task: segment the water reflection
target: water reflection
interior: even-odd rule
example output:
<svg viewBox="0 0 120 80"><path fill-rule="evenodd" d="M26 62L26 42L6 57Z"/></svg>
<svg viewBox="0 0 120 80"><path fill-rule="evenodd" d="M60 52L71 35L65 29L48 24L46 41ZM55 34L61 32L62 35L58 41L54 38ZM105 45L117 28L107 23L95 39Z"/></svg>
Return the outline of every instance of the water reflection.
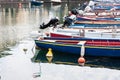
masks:
<svg viewBox="0 0 120 80"><path fill-rule="evenodd" d="M85 56L86 61L85 66L95 67L106 68L116 69L120 70L120 59L118 58L108 57L104 57L100 56L102 57L99 57L95 56L97 57L93 56ZM54 51L52 51L53 53L53 58L52 63L59 64L73 65L77 65L78 67L78 58L81 56L78 55L66 53ZM46 55L48 51L49 50L43 49L36 49L36 52L33 58L32 57L32 61L36 62L37 61L41 61L43 63L48 63L48 61L46 57Z"/></svg>
<svg viewBox="0 0 120 80"><path fill-rule="evenodd" d="M17 8L2 8L1 6L0 11L0 37L1 35L0 42L0 50L9 46L9 45L11 46L17 44L15 43L19 41L24 38L29 37L29 33L34 30L36 30L40 27L38 26L44 22L48 22L49 20L50 19L57 16L57 17L61 18L60 19L62 23L63 16L68 13L67 12L65 5L66 7L66 4L54 6L50 4L45 4L43 5L42 5L38 7L34 7L28 8L30 7L25 8L27 7Z"/></svg>
<svg viewBox="0 0 120 80"><path fill-rule="evenodd" d="M3 58L0 58L0 68L1 68L0 72L1 80L40 80L40 79L44 80L53 79L55 74L56 76L54 80L57 78L58 80L69 79L73 80L77 78L79 78L76 80L80 80L82 78L84 79L89 77L94 79L98 79L98 76L102 77L102 79L107 76L110 80L111 79L116 80L116 79L119 80L119 73L118 71L111 70L110 73L116 74L112 76L114 77L113 78L109 76L108 73L103 73L107 70L103 68L102 72L101 70L101 68L98 72L98 69L88 68L81 67L77 68L78 67L73 68L72 66L68 67L59 65L57 65L61 67L56 67L53 63L52 65L48 64L42 64L42 77L38 78L33 78L33 73L35 73L39 71L39 67L38 64L32 63L31 64L30 58L33 57L33 52L31 51L34 45L34 41L31 41L29 34L31 32L34 30L39 30L39 25L43 22L48 22L51 17L58 16L62 23L63 16L67 14L69 9L68 10L68 6L65 5L67 4L63 4L58 6L53 6L50 4L45 4L43 5L38 7L34 7L30 8L29 7L15 8L0 8L0 52L3 48L4 49L9 46L13 46L17 43L19 42L19 45L16 46L9 51L7 52L14 54ZM89 57L85 59L89 62L86 64L94 64L100 66L101 66L101 62L105 62L104 65L105 63L108 67L108 61L110 61L112 66L116 66L114 63L113 65L111 59L102 58L101 60L98 59L93 57L91 58L90 59ZM70 56L67 57L69 58L62 58L65 57L63 52L62 56L56 54L56 56L54 53L54 57L53 61L57 60L59 61L62 59L63 62L67 60L68 61L78 64L77 63L76 59L77 60L79 56L75 56L71 55L72 56L72 60ZM118 68L115 67L115 69L120 69L120 65L119 60L115 59L113 62L116 63L117 60L117 64L118 62L117 66ZM101 71L102 73L102 76L101 74L99 75L94 74L94 73L98 73ZM23 51L24 48L27 49L26 55ZM93 71L91 76L91 72L89 71ZM73 6L76 7L77 5ZM6 50L5 50L6 52L8 51ZM56 73L57 73L58 73L57 76ZM112 79L114 78L115 76L115 79ZM106 79L107 78L103 79L106 80ZM46 62L46 57L45 60ZM77 76L72 76L75 75ZM25 42L24 40L25 38ZM72 75L71 73L72 71ZM82 71L82 75L81 73Z"/></svg>

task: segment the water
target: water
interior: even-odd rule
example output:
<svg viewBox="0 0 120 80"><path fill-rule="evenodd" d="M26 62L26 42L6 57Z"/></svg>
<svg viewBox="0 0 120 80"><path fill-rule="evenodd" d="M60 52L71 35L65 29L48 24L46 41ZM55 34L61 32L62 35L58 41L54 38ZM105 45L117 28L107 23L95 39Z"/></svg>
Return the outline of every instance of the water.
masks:
<svg viewBox="0 0 120 80"><path fill-rule="evenodd" d="M120 70L120 61L119 63L120 59L119 58L105 57L100 56L102 57L97 57L93 56L95 57L91 56L84 56L84 57L86 60L85 66L87 66L99 68L104 68L115 69ZM77 55L66 53L54 51L52 51L53 55L52 63L59 64L71 65L75 65L76 66L77 65L78 67L78 60L80 56L78 55ZM42 63L46 63L47 62L48 64L48 61L46 57L46 53L49 51L44 49L43 50L41 49L39 50L37 50L36 53L37 53L32 59L32 61L36 61L35 62L40 60Z"/></svg>
<svg viewBox="0 0 120 80"><path fill-rule="evenodd" d="M0 54L2 58L0 58L0 80L49 80L69 80L94 80L92 79L101 80L119 80L120 76L120 72L119 69L120 65L118 64L117 66L112 64L108 66L113 66L112 68L110 67L105 67L107 66L101 64L100 62L104 62L102 61L106 62L105 64L107 65L110 59L106 58L102 58L102 60L101 61L97 58L93 57L89 58L91 57L85 58L89 61L93 61L94 63L90 62L84 67L79 66L75 65L71 65L57 64L52 63L50 64L45 62L38 64L40 63L37 63L31 62L31 58L33 58L34 54L34 42L32 38L30 37L30 33L33 31L39 30L39 25L43 23L41 22L48 22L49 20L50 19L56 16L58 16L62 23L62 20L63 16L67 15L68 11L68 9L71 9L77 6L76 4L69 4L70 7L68 8L65 4L54 6L53 6L50 4L45 4L40 6L31 8L25 5L24 4L21 8L17 8L13 7L12 8L8 7L9 6L3 8L2 6L0 9ZM92 64L98 65L96 66L98 67L91 67L87 65ZM119 59L111 60L116 63L116 62L119 63ZM35 76L35 72L36 74L41 73L41 76ZM23 49L27 49L26 53L25 51L24 53ZM4 56L7 55L9 56ZM102 65L103 67L100 66Z"/></svg>

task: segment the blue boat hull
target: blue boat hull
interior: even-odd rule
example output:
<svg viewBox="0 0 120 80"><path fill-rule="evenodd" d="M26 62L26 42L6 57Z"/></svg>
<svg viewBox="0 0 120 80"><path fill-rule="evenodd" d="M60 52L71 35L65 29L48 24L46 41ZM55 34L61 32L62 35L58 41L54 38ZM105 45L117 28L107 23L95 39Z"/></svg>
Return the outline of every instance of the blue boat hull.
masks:
<svg viewBox="0 0 120 80"><path fill-rule="evenodd" d="M89 24L85 23L87 24L78 24L70 25L69 28L74 28L87 27L102 27L115 26L120 27L120 24Z"/></svg>
<svg viewBox="0 0 120 80"><path fill-rule="evenodd" d="M100 17L96 18L87 18L81 17L77 17L76 21L77 20L78 21L85 20L89 21L96 20L110 20L119 21L120 19L120 18L106 18L108 17L104 18Z"/></svg>
<svg viewBox="0 0 120 80"><path fill-rule="evenodd" d="M81 45L77 45L63 44L59 43L47 42L36 40L35 39L36 46L38 46L40 48L46 48L44 49L52 48L52 50L57 51L58 51L71 54L76 54L80 55L81 49ZM120 47L105 47L93 46L89 46L85 45L85 56L99 56L114 57L120 57Z"/></svg>
<svg viewBox="0 0 120 80"><path fill-rule="evenodd" d="M120 10L120 6L114 6L116 5L112 6L97 6L93 9L96 10L111 10L113 8L117 9L115 10Z"/></svg>

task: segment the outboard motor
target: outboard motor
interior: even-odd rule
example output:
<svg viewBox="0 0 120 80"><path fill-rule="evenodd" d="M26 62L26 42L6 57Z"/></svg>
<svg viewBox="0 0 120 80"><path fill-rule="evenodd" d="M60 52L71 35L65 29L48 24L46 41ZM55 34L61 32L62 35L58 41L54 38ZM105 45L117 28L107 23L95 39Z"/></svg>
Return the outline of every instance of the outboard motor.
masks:
<svg viewBox="0 0 120 80"><path fill-rule="evenodd" d="M44 29L48 27L56 27L59 23L59 19L56 17L52 19L46 24L42 23L44 24L40 25L40 29Z"/></svg>

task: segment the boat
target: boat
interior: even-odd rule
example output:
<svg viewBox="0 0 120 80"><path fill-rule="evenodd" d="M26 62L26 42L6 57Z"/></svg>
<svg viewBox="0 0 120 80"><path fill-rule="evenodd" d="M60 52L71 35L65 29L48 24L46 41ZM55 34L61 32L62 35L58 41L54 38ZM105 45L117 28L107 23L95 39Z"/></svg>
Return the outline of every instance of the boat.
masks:
<svg viewBox="0 0 120 80"><path fill-rule="evenodd" d="M29 1L31 2L31 6L39 6L43 4L45 2L41 1L31 0L33 1Z"/></svg>
<svg viewBox="0 0 120 80"><path fill-rule="evenodd" d="M43 37L47 37L45 36L50 37L60 37L69 38L76 37L81 38L79 37L92 38L96 38L100 39L98 38L107 39L120 39L120 28L116 27L117 26L111 27L113 26L107 27L101 27L103 28L99 27L100 28L94 27L95 28L91 27L86 27L72 28L63 28L59 27L62 25L58 25L56 28L52 27L50 27L46 30L45 28L44 32L42 31L32 31L30 34L33 39L37 39L39 36Z"/></svg>
<svg viewBox="0 0 120 80"><path fill-rule="evenodd" d="M79 15L86 16L98 16L107 17L105 16L110 17L120 17L120 10L97 10L85 11L77 9L76 9Z"/></svg>
<svg viewBox="0 0 120 80"><path fill-rule="evenodd" d="M90 0L88 6L91 6L89 7L93 9L92 10L96 11L94 10L102 10L103 11L108 10L112 10L112 9L116 10L120 10L120 3L110 2L100 1L102 2L96 2L92 0Z"/></svg>
<svg viewBox="0 0 120 80"><path fill-rule="evenodd" d="M69 38L78 37L81 38L79 37L92 38L96 38L101 39L99 38L104 39L120 39L120 29L115 28L111 28L107 27L109 28L105 27L107 28L57 28L51 29L47 35L49 34L49 37L60 37Z"/></svg>
<svg viewBox="0 0 120 80"><path fill-rule="evenodd" d="M102 1L102 2L96 2L96 1L90 0L89 2L86 3L86 2L84 4L82 4L83 5L77 8L76 7L77 11L79 14L82 14L82 15L88 15L88 12L90 16L92 12L92 16L94 14L94 15L97 15L98 13L102 15L109 15L110 14L111 15L112 12L112 16L114 13L116 14L116 13L119 13L120 12L120 3L115 3L115 2L105 2L105 1ZM81 7L86 6L84 8ZM86 13L87 13L87 14ZM102 14L101 14L102 13ZM103 14L104 13L104 14Z"/></svg>
<svg viewBox="0 0 120 80"><path fill-rule="evenodd" d="M102 27L115 26L120 27L120 21L116 21L106 20L97 20L93 21L95 20L89 21L90 20L80 21L77 20L73 23L75 24L68 27L78 27L76 26L80 27L78 26L91 27Z"/></svg>
<svg viewBox="0 0 120 80"><path fill-rule="evenodd" d="M75 21L75 24L114 24L115 25L120 24L120 21L110 21L106 20L100 21L102 20L98 20L96 21Z"/></svg>
<svg viewBox="0 0 120 80"><path fill-rule="evenodd" d="M112 10L112 9L116 10L120 10L120 4L111 4L113 3L109 4L102 4L104 3L97 5L94 7L94 10L105 10L103 11L108 10Z"/></svg>
<svg viewBox="0 0 120 80"><path fill-rule="evenodd" d="M63 53L61 52L68 54L68 55L71 54L86 56L98 56L113 57L120 57L120 40L108 39L100 39L84 38L59 38L47 37L43 37L45 38L40 38L35 40L35 42L36 46L42 49L44 49L48 50L50 47L53 51L57 51ZM86 52L82 53L80 53L84 50Z"/></svg>
<svg viewBox="0 0 120 80"><path fill-rule="evenodd" d="M53 5L57 5L61 4L61 0L51 0L51 2Z"/></svg>
<svg viewBox="0 0 120 80"><path fill-rule="evenodd" d="M112 16L114 15L110 16L105 15L107 16L96 16L92 15L94 16L77 16L77 19L75 19L79 21L84 20L90 21L94 20L92 21L99 20L109 20L116 21L120 21L120 16Z"/></svg>

